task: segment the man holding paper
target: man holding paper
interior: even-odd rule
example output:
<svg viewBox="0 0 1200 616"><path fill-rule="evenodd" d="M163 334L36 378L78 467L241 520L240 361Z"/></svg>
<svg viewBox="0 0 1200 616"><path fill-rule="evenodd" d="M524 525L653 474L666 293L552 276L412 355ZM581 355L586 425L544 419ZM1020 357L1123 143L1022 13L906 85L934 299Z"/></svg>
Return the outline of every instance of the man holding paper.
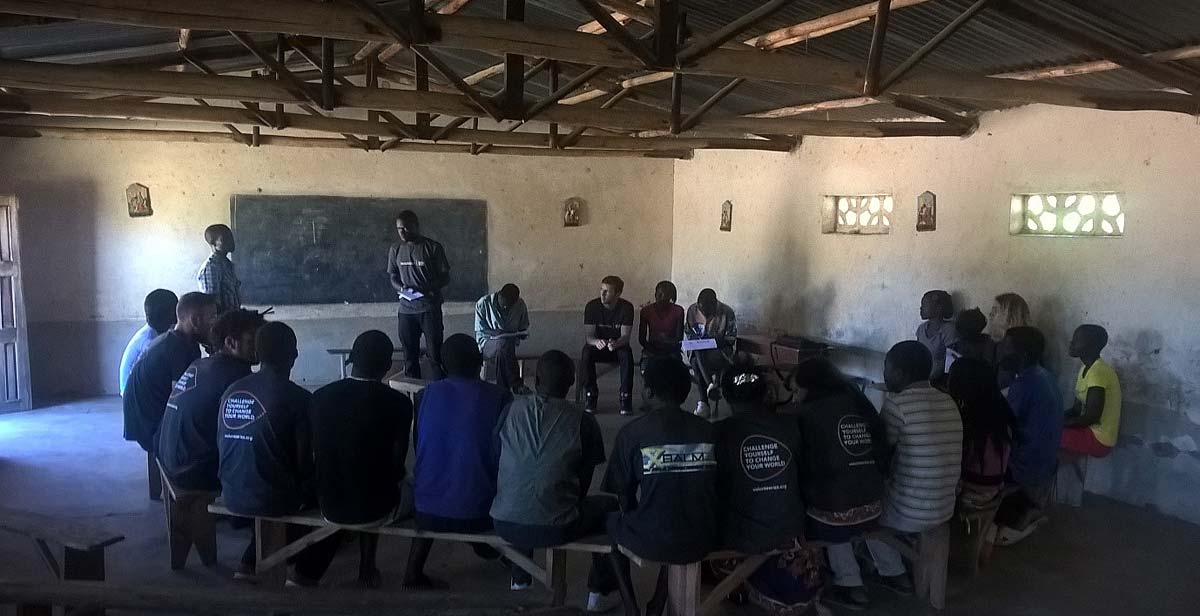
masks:
<svg viewBox="0 0 1200 616"><path fill-rule="evenodd" d="M450 269L443 246L437 242L421 235L418 217L412 210L404 210L396 218L396 228L400 241L390 246L388 258L388 273L392 287L397 291L399 299L398 318L398 336L405 353L405 376L421 379L420 358L420 340L423 333L434 372L433 379L440 379L442 375L441 353L443 338L442 290L449 282Z"/></svg>
<svg viewBox="0 0 1200 616"><path fill-rule="evenodd" d="M719 385L721 373L731 364L737 336L736 318L733 309L718 300L714 289L706 288L699 293L696 303L687 309L685 317L685 338L682 348L688 352L695 384L701 396L694 414L706 418L710 413L709 400L719 397Z"/></svg>
<svg viewBox="0 0 1200 616"><path fill-rule="evenodd" d="M515 350L522 340L528 337L529 319L526 304L520 297L520 289L514 284L509 283L504 285L499 291L485 296L478 300L475 306L475 335L484 363L484 379L495 382L501 388L517 393L525 393Z"/></svg>

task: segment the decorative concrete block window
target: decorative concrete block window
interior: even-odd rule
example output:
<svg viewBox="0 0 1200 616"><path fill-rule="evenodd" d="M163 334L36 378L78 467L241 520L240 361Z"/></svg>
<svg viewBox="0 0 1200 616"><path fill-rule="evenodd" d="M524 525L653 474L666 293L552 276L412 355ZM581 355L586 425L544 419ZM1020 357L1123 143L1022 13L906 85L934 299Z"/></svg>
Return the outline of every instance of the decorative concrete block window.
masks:
<svg viewBox="0 0 1200 616"><path fill-rule="evenodd" d="M1118 237L1123 235L1125 227L1124 201L1122 195L1114 192L1069 192L1064 193L1016 194L1011 197L1010 216L1010 234L1017 235L1084 237Z"/></svg>
<svg viewBox="0 0 1200 616"><path fill-rule="evenodd" d="M866 195L827 195L823 196L822 217L822 232L844 234L888 234L891 229L891 220L894 210L894 198L889 194L868 194Z"/></svg>

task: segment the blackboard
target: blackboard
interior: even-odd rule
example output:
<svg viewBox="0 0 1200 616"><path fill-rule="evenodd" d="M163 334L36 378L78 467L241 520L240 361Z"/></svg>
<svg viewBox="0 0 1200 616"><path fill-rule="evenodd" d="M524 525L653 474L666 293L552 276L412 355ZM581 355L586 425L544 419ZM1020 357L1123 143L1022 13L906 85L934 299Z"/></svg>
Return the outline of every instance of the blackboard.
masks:
<svg viewBox="0 0 1200 616"><path fill-rule="evenodd" d="M245 194L231 197L231 218L237 244L232 258L237 268L243 302L250 305L273 305L388 302L398 301L386 274L388 248L397 240L394 221L399 212L411 208L420 218L422 234L443 244L451 267L451 282L444 292L446 301L474 301L487 293L487 203L481 200L372 198L325 196L292 196Z"/></svg>

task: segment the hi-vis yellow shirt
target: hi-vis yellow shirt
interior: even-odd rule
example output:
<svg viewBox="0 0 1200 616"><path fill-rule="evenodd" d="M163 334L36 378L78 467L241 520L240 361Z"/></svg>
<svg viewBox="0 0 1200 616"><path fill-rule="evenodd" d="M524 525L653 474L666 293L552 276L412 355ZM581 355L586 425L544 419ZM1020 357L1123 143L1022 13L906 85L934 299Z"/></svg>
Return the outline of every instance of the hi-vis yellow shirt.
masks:
<svg viewBox="0 0 1200 616"><path fill-rule="evenodd" d="M1097 424L1090 426L1099 442L1109 447L1114 447L1118 438L1122 399L1120 384L1116 371L1099 357L1090 368L1081 367L1076 381L1075 394L1081 404L1085 404L1088 390L1094 387L1102 388L1105 392L1104 404L1101 416Z"/></svg>

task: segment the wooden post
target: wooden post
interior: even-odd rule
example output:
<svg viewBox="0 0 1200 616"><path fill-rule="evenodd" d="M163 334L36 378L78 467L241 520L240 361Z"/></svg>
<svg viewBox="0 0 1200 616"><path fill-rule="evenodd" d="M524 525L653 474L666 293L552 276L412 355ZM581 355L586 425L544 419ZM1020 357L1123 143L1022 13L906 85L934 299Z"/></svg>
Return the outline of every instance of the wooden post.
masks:
<svg viewBox="0 0 1200 616"><path fill-rule="evenodd" d="M334 88L334 76L335 72L334 61L334 40L324 36L321 40L321 107L326 110L333 110L336 106L336 92Z"/></svg>
<svg viewBox="0 0 1200 616"><path fill-rule="evenodd" d="M880 70L890 12L891 0L879 0L875 20L863 90L864 96L876 96L879 90Z"/></svg>
<svg viewBox="0 0 1200 616"><path fill-rule="evenodd" d="M366 87L371 88L378 88L377 61L375 55L370 55L365 59L366 65ZM368 149L378 149L380 146L380 140L378 136L369 136L367 140ZM368 110L367 117L368 122L375 123L379 121L379 113L374 110Z"/></svg>
<svg viewBox="0 0 1200 616"><path fill-rule="evenodd" d="M698 591L700 586L699 563L693 563L685 565L668 565L668 588L670 609L675 616L696 616L698 607Z"/></svg>
<svg viewBox="0 0 1200 616"><path fill-rule="evenodd" d="M655 28L654 51L659 65L666 66L673 66L675 62L680 0L657 0L655 7Z"/></svg>
<svg viewBox="0 0 1200 616"><path fill-rule="evenodd" d="M505 97L501 106L509 118L519 119L524 117L524 55L509 53L504 56ZM523 21L525 14L525 0L504 0L504 19L512 21Z"/></svg>
<svg viewBox="0 0 1200 616"><path fill-rule="evenodd" d="M148 492L151 501L162 501L162 487L160 475L156 459L153 453L146 452L147 466Z"/></svg>
<svg viewBox="0 0 1200 616"><path fill-rule="evenodd" d="M267 570L260 569L261 563L270 555L283 548L286 544L286 525L282 523L271 522L256 518L254 522L255 526L256 556L256 574L259 579L259 583L266 587L283 587L286 581L287 569L286 562Z"/></svg>
<svg viewBox="0 0 1200 616"><path fill-rule="evenodd" d="M550 90L553 92L559 88L559 66L557 61L551 60L549 64L549 70ZM551 122L549 126L549 147L556 150L559 146L558 123ZM519 370L523 367L523 362L518 362Z"/></svg>
<svg viewBox="0 0 1200 616"><path fill-rule="evenodd" d="M548 549L546 555L546 570L552 593L551 605L555 607L564 605L567 592L567 563L568 551L559 549Z"/></svg>
<svg viewBox="0 0 1200 616"><path fill-rule="evenodd" d="M676 71L672 76L670 120L670 130L672 134L679 134L682 128L682 112L683 72ZM676 32L676 48L682 45L685 36L686 24L686 14L679 15Z"/></svg>
<svg viewBox="0 0 1200 616"><path fill-rule="evenodd" d="M279 66L286 66L286 51L287 47L286 38L283 34L278 34L276 40L277 45L276 54L276 60ZM286 123L285 108L283 103L277 103L275 107L276 113L276 128L281 129L286 128ZM276 71L275 76L277 81L283 81L283 75Z"/></svg>

